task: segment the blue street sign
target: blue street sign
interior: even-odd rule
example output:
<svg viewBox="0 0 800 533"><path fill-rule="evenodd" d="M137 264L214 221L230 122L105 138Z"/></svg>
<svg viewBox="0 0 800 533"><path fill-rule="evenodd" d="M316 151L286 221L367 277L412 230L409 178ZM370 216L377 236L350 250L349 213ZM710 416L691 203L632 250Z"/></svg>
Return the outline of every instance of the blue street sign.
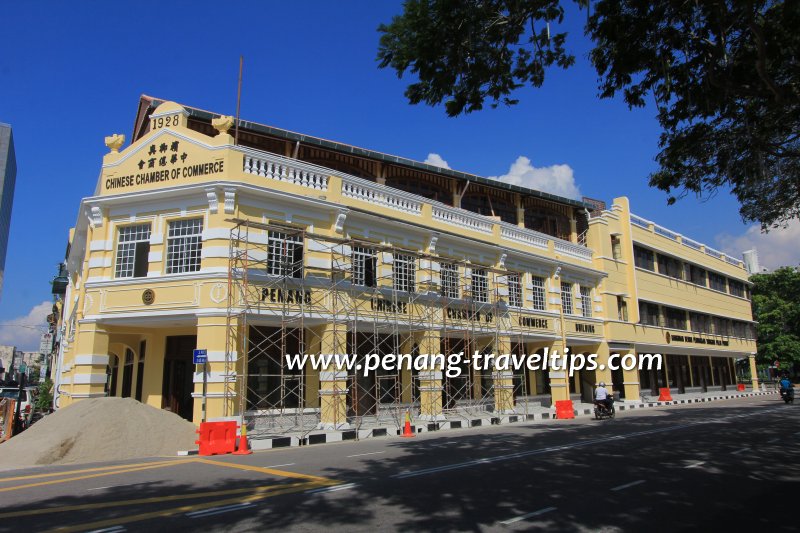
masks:
<svg viewBox="0 0 800 533"><path fill-rule="evenodd" d="M207 363L207 349L194 349L193 352L193 364L203 364Z"/></svg>

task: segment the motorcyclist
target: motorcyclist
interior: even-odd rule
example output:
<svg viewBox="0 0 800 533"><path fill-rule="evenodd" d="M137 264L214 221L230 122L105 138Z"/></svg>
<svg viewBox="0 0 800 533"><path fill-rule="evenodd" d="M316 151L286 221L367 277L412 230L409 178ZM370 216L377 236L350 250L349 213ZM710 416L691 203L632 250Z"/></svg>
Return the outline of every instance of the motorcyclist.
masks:
<svg viewBox="0 0 800 533"><path fill-rule="evenodd" d="M611 393L605 388L606 384L602 381L598 385L598 386L595 390L595 403L604 406L606 410L611 410Z"/></svg>
<svg viewBox="0 0 800 533"><path fill-rule="evenodd" d="M779 384L780 386L780 396L784 399L788 398L793 400L794 396L793 385L787 374L784 374Z"/></svg>

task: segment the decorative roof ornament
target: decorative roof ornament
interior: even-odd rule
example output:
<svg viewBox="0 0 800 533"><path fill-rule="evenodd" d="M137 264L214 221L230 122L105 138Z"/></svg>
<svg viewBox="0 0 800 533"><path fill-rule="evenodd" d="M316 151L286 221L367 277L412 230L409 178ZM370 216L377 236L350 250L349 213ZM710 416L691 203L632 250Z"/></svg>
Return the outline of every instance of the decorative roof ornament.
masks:
<svg viewBox="0 0 800 533"><path fill-rule="evenodd" d="M105 144L111 151L111 153L119 153L119 149L121 148L125 141L125 134L113 134L113 135L105 137Z"/></svg>
<svg viewBox="0 0 800 533"><path fill-rule="evenodd" d="M226 134L230 128L234 126L234 117L232 116L221 115L220 117L214 118L212 120L212 126L221 134Z"/></svg>

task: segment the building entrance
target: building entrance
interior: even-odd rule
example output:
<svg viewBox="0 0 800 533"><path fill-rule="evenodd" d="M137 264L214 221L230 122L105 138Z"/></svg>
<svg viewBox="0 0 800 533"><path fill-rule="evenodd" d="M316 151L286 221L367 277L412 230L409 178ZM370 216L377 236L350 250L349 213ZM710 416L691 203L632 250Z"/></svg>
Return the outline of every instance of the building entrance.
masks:
<svg viewBox="0 0 800 533"><path fill-rule="evenodd" d="M184 336L170 336L166 338L166 345L162 389L162 408L169 410L188 420L192 420L193 414L193 399L191 395L193 391L193 351L196 347L197 339L196 335L186 335Z"/></svg>

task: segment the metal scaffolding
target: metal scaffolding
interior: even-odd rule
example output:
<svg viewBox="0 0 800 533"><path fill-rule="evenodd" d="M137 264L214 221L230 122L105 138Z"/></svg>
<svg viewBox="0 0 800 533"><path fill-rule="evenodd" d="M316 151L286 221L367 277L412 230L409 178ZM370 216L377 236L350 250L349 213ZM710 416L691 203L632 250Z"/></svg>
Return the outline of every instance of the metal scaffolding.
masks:
<svg viewBox="0 0 800 533"><path fill-rule="evenodd" d="M324 236L295 227L234 219L230 235L227 318L225 416L243 416L253 437L293 434L301 437L320 427L320 374L309 367L289 370L284 354L312 354L321 349L323 334L342 340L336 349L356 356L363 369L368 354L404 354L419 355L422 346L446 355L464 351L461 377L449 377L442 371L443 417L448 419L495 414L495 395L511 393L517 414L528 414L528 377L525 371L499 373L493 369L477 372L468 361L474 351L486 352L510 350L525 353L525 329L514 320L508 305L508 272L501 268L473 265L467 260L450 260L428 253L354 239ZM426 369L378 369L366 376L358 367L348 370L345 388L333 392L346 395L346 420L350 428L402 427L407 410L414 418L420 415L420 385ZM442 287L442 263L450 267L447 292Z"/></svg>

